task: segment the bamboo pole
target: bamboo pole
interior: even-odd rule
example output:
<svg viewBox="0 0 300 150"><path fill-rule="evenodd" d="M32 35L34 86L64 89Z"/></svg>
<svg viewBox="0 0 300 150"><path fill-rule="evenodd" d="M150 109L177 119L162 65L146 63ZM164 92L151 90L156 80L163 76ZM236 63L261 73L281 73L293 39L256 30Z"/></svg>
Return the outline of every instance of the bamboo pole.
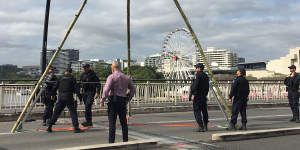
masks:
<svg viewBox="0 0 300 150"><path fill-rule="evenodd" d="M36 85L27 102L23 110L18 119L14 125L11 131L11 133L15 133L16 129L23 118L27 110L31 103L33 98L40 86L42 82L46 76L47 73L54 60L58 54L61 50L71 31L79 17L83 9L87 2L87 0L84 0L81 5L77 13L69 26L67 31L64 36L64 37L58 47L56 51L50 61L45 70L43 74Z"/></svg>
<svg viewBox="0 0 300 150"><path fill-rule="evenodd" d="M216 81L213 76L213 74L207 61L206 57L195 33L187 18L182 9L179 3L178 4L178 0L174 0L174 2L179 11L185 22L195 42L203 60L206 67L210 76L211 76L212 84L213 86L216 90L217 94L226 110L226 111L228 114L228 116L231 116L231 112L225 101L225 100L218 86Z"/></svg>

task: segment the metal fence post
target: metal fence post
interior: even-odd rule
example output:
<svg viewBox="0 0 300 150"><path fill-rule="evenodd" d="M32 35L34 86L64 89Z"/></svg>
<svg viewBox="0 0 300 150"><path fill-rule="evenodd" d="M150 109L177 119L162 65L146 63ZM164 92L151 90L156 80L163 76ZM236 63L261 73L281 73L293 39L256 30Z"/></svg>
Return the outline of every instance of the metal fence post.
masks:
<svg viewBox="0 0 300 150"><path fill-rule="evenodd" d="M2 108L2 106L4 102L4 91L3 84L0 84L0 111Z"/></svg>

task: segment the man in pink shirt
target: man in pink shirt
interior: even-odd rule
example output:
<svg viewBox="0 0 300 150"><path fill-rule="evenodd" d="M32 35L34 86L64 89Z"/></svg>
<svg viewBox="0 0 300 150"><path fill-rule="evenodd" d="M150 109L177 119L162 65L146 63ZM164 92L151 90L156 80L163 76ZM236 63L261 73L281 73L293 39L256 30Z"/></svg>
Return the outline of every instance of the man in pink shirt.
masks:
<svg viewBox="0 0 300 150"><path fill-rule="evenodd" d="M121 72L119 66L117 62L113 62L111 66L112 73L107 79L105 86L103 90L102 98L100 104L100 108L102 108L106 99L108 99L108 108L109 130L109 143L113 143L115 142L115 138L116 124L117 115L119 115L119 118L121 126L122 126L123 142L127 142L128 140L128 128L126 119L127 107L128 102L131 100L134 95L136 91L136 90L130 77ZM129 89L129 93L127 93L128 88Z"/></svg>

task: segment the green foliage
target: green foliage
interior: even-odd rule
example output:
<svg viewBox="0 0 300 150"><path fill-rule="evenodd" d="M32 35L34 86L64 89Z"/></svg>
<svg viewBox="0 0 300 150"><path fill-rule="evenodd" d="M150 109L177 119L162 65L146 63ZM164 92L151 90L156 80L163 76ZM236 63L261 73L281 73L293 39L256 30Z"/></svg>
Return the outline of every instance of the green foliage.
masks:
<svg viewBox="0 0 300 150"><path fill-rule="evenodd" d="M94 70L97 74L100 80L103 79L101 80L106 80L106 79L112 72L111 73L111 68L109 66L105 66L97 64L95 67L94 69L93 67Z"/></svg>
<svg viewBox="0 0 300 150"><path fill-rule="evenodd" d="M159 72L158 73L156 68L147 66L143 67L139 66L131 66L131 75L133 79L164 79L164 77L162 73ZM127 68L126 68L122 71L125 73L127 73Z"/></svg>
<svg viewBox="0 0 300 150"><path fill-rule="evenodd" d="M0 80L37 80L39 78L37 77L33 77L26 75L19 75L15 72L0 72ZM20 81L16 82L8 82L6 83L16 84L29 83L28 81ZM31 83L35 83L34 81L33 82L29 82Z"/></svg>

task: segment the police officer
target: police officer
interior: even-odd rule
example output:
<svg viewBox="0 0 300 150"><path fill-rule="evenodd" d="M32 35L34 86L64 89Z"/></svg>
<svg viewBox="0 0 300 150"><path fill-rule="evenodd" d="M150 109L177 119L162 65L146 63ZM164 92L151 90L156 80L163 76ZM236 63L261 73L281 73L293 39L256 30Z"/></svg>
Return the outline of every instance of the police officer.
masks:
<svg viewBox="0 0 300 150"><path fill-rule="evenodd" d="M72 69L71 68L67 68L65 72L63 77L58 80L54 88L54 89L58 89L59 93L58 98L58 103L57 103L55 108L54 113L50 121L49 120L49 125L47 130L48 132L52 132L52 126L57 120L61 113L67 105L72 119L72 123L74 127L74 133L77 133L82 132L79 127L77 112L75 106L73 95L75 92L80 100L82 98L80 92L78 84L76 83L76 79L71 75L72 71Z"/></svg>
<svg viewBox="0 0 300 150"><path fill-rule="evenodd" d="M300 78L299 74L295 72L296 70L296 66L294 65L292 65L288 67L290 70L290 74L285 78L284 83L287 87L286 89L288 93L288 98L290 107L292 111L293 117L290 121L293 122L300 123L299 118L299 94L298 94Z"/></svg>
<svg viewBox="0 0 300 150"><path fill-rule="evenodd" d="M46 77L46 88L44 93L43 94L43 103L45 104L45 108L43 116L43 126L46 126L47 121L51 119L53 112L54 105L57 99L56 95L56 91L54 90L53 90L55 83L56 85L57 78L54 74L54 67L50 67L50 68Z"/></svg>
<svg viewBox="0 0 300 150"><path fill-rule="evenodd" d="M109 143L113 143L115 142L115 138L116 124L117 115L119 115L119 118L121 126L122 126L123 142L127 142L128 140L128 128L126 119L127 107L128 102L131 100L134 95L136 90L129 76L126 75L121 72L119 66L117 62L113 62L111 66L112 73L107 79L105 86L103 90L102 98L100 104L100 108L102 108L104 104L104 101L108 98L109 101L107 105L108 105L108 109L109 129ZM127 93L127 89L129 89L130 90L128 94Z"/></svg>
<svg viewBox="0 0 300 150"><path fill-rule="evenodd" d="M230 124L228 128L226 129L231 130L236 130L236 128L235 126L237 122L238 115L240 112L242 120L241 118L242 126L238 129L243 130L247 130L246 126L247 120L246 109L248 100L248 96L250 91L249 88L249 84L247 79L245 78L246 72L244 68L238 68L238 69L236 72L237 77L233 80L231 90L229 96L229 102L232 103L232 114ZM234 98L232 102L232 100L233 96Z"/></svg>
<svg viewBox="0 0 300 150"><path fill-rule="evenodd" d="M197 122L199 126L197 130L197 132L202 132L207 131L208 118L207 103L207 97L209 90L209 79L206 73L203 72L204 68L204 65L201 63L199 63L195 65L196 71L197 72L195 78L192 83L191 88L190 98L191 100L191 95L194 95L193 106L194 114L196 121ZM202 116L203 114L203 118L202 120Z"/></svg>
<svg viewBox="0 0 300 150"><path fill-rule="evenodd" d="M84 126L91 126L93 125L92 120L92 107L94 100L98 98L100 93L100 87L101 89L100 81L96 73L92 70L91 69L89 64L85 64L83 67L84 71L81 76L80 79L81 83L82 81L83 93L83 101L85 105L85 117L86 121L81 124ZM86 83L88 82L95 82L93 83Z"/></svg>

